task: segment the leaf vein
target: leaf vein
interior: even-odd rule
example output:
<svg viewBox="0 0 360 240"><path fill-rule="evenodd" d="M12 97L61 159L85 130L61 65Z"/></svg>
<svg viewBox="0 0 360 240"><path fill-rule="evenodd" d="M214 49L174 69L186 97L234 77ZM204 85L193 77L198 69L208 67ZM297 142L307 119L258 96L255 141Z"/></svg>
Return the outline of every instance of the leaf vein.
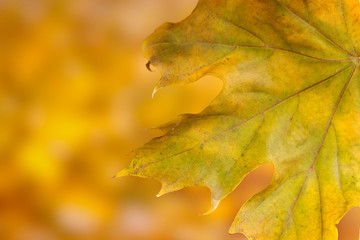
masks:
<svg viewBox="0 0 360 240"><path fill-rule="evenodd" d="M289 99L295 96L320 84L325 82L330 79L343 72L352 66L352 64L349 64L349 65L324 79L301 90L279 101L273 105L258 113L246 120L242 121L239 123L221 132L193 147L182 151L168 157L152 162L148 163L144 165L141 165L141 168L144 168L152 164L156 164L157 163L177 156L184 153L192 150L200 146L201 145L206 143L228 132L229 132L245 123L270 110Z"/></svg>
<svg viewBox="0 0 360 240"><path fill-rule="evenodd" d="M163 44L184 46L193 45L200 45L221 46L227 47L246 48L254 48L265 49L269 49L287 52L294 54L303 56L305 57L323 61L338 62L350 62L353 60L351 59L330 59L317 57L298 52L291 50L280 48L268 46L259 46L251 45L231 44L224 43L208 42L157 42L159 43L149 44L146 49Z"/></svg>
<svg viewBox="0 0 360 240"><path fill-rule="evenodd" d="M275 0L278 4L284 8L289 12L302 21L313 29L317 32L323 36L329 41L347 53L352 56L355 56L350 52L348 51L344 48L338 44L328 36L321 31L310 23L294 12L289 8L281 3L277 0Z"/></svg>
<svg viewBox="0 0 360 240"><path fill-rule="evenodd" d="M288 217L284 224L282 231L279 237L280 240L280 238L284 232L285 228L288 224L289 218L292 214L300 195L304 187L307 182L309 175L312 170L316 170L314 166L319 156L329 130L336 112L345 92L349 85L356 69L356 66L354 66L352 71L347 81L340 94L340 96L335 106L333 113L330 118L328 125L326 129L323 137L315 157L310 168L309 168L308 172L300 189L295 200L293 205L288 214ZM320 187L319 189L319 194L320 192ZM320 208L321 210L321 205Z"/></svg>

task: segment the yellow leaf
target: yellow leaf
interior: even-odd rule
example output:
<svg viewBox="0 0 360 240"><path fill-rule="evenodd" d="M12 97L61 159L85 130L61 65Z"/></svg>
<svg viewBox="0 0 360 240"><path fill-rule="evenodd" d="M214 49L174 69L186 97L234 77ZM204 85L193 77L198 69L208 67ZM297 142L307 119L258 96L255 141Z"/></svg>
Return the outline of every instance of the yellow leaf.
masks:
<svg viewBox="0 0 360 240"><path fill-rule="evenodd" d="M144 45L144 51L150 62L161 71L162 77L155 89L167 86L193 82L205 75L213 75L223 80L225 86L217 97L202 113L183 115L162 128L167 134L151 141L135 151L135 158L128 168L120 172L118 176L129 175L157 179L163 184L159 195L189 186L206 186L212 191L212 211L222 199L234 190L246 175L259 166L268 163L274 164L274 177L269 187L249 200L240 210L230 230L231 233L242 232L250 239L287 239L326 240L337 239L337 231L335 226L349 209L360 204L360 71L359 67L360 39L360 4L358 0L235 0L220 1L214 0L200 0L194 12L185 20L176 24L166 23L147 39Z"/></svg>

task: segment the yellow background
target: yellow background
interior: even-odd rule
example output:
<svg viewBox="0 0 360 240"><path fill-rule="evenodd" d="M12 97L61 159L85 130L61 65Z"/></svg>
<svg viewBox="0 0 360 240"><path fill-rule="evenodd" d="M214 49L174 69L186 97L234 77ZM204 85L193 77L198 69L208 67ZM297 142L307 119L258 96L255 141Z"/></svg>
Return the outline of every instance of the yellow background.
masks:
<svg viewBox="0 0 360 240"><path fill-rule="evenodd" d="M150 128L173 119L177 114L189 112L194 113L201 111L221 89L221 80L207 77L189 86L164 89L151 99L152 88L160 76L158 72L150 72L145 69L146 59L142 56L141 45L144 38L165 21L176 22L189 15L196 4L197 0L0 0L0 229L0 240L55 240L59 239L150 240L236 240L245 239L241 234L229 235L227 231L240 206L254 194L267 186L271 179L272 167L265 166L250 174L231 195L222 202L216 212L208 216L198 216L209 208L209 191L204 188L188 188L156 199L161 184L155 181L129 177L114 179L110 178L130 163L132 156L131 151L160 133ZM350 211L339 225L340 240L356 240L359 234L360 210L356 208Z"/></svg>

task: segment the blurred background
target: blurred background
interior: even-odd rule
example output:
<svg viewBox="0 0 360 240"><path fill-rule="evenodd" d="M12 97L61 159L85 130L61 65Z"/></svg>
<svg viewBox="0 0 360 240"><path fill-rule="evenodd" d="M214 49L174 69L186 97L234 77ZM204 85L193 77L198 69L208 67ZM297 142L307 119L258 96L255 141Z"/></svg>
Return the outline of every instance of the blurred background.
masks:
<svg viewBox="0 0 360 240"><path fill-rule="evenodd" d="M242 204L253 195L266 187L271 180L272 166L264 166L249 175L232 194L221 203L217 211L208 216L199 216L210 207L208 190L200 187L188 188L159 198L155 197L161 186L157 181L130 177L111 179L115 174L129 164L132 157L131 151L161 133L148 128L167 122L180 113L198 113L220 92L223 83L218 79L206 77L188 86L169 88L160 91L151 99L152 88L160 76L158 72L149 72L145 67L147 60L142 56L141 45L143 40L165 21L177 22L189 15L198 0L0 0L0 230L0 240L197 240L246 240L242 234L228 235L228 230L234 217ZM339 224L340 240L354 240L359 238L360 209L352 209Z"/></svg>

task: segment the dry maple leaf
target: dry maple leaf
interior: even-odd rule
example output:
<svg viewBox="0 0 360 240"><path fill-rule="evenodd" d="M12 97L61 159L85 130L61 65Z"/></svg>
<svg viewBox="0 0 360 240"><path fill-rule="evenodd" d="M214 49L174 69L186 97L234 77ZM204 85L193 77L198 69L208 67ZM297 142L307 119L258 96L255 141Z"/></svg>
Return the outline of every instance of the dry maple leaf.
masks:
<svg viewBox="0 0 360 240"><path fill-rule="evenodd" d="M177 120L163 127L167 132L164 136L154 139L136 151L135 157L129 168L120 172L118 176L129 175L157 179L163 184L160 195L189 186L207 186L212 192L212 211L220 200L233 191L249 172L266 163L272 163L274 167L274 177L269 187L252 198L242 207L230 229L231 233L242 232L250 239L285 239L328 240L337 238L336 224L349 209L360 204L360 72L359 68L360 38L360 4L357 0L201 0L194 11L186 20L176 24L165 24L146 40L144 46L145 52L151 63L162 71L162 78L156 89L167 86L192 82L207 74L223 79L224 87L217 97L201 114L180 116Z"/></svg>

